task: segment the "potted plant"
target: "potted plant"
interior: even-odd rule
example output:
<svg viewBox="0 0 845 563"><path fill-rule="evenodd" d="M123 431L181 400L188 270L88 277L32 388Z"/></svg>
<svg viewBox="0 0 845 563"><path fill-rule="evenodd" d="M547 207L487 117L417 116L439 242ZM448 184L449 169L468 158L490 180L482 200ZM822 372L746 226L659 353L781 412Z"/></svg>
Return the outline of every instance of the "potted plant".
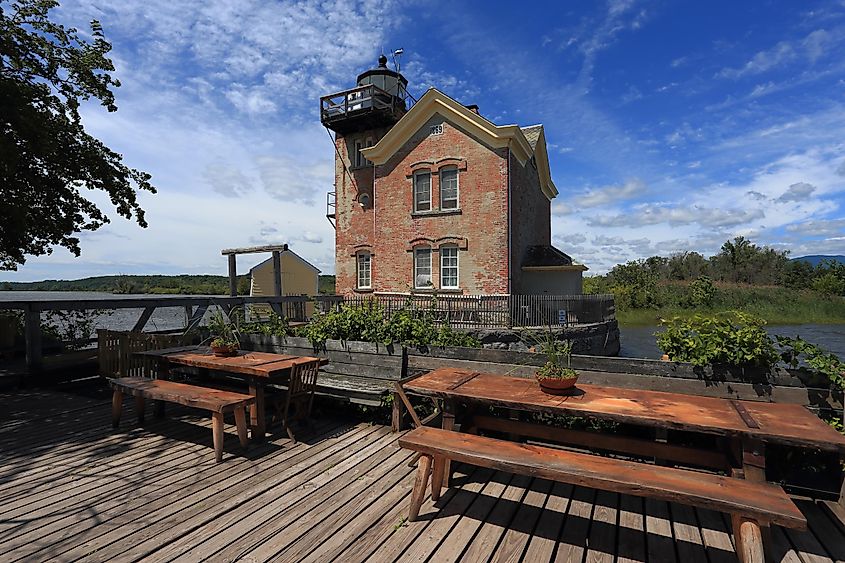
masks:
<svg viewBox="0 0 845 563"><path fill-rule="evenodd" d="M575 387L578 377L577 372L571 368L571 357L572 345L570 341L557 341L553 332L550 328L545 334L539 345L534 348L546 356L546 363L535 371L535 377L543 390L548 393L557 394L567 392Z"/></svg>
<svg viewBox="0 0 845 563"><path fill-rule="evenodd" d="M212 314L208 324L210 335L210 346L212 351L215 356L228 357L237 355L240 343L239 340L240 336L239 323L237 314L232 315L233 321L226 318L219 309Z"/></svg>

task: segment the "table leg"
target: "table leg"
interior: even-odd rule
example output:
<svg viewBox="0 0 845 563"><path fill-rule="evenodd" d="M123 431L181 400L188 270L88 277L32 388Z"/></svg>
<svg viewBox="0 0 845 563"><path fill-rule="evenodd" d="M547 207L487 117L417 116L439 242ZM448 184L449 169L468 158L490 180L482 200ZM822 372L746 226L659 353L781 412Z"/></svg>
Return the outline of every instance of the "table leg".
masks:
<svg viewBox="0 0 845 563"><path fill-rule="evenodd" d="M241 446L245 449L247 448L249 443L248 438L246 418L245 411L245 407L241 406L234 409L234 414L236 422L236 426Z"/></svg>
<svg viewBox="0 0 845 563"><path fill-rule="evenodd" d="M768 526L761 527L757 522L733 514L731 520L736 546L737 555L743 563L762 563L766 560L765 551L770 544L770 530ZM742 475L745 479L756 482L765 482L765 444L759 440L743 439L738 448L741 457ZM735 476L739 476L739 472L734 470Z"/></svg>
<svg viewBox="0 0 845 563"><path fill-rule="evenodd" d="M455 421L456 406L454 400L444 399L443 402L443 410L441 427L445 430L453 430ZM449 488L450 484L451 472L451 460L445 458L441 465L442 469L442 476L439 480L443 487Z"/></svg>
<svg viewBox="0 0 845 563"><path fill-rule="evenodd" d="M112 406L112 424L113 428L119 428L119 422L121 417L123 400L123 393L120 389L115 389L113 393Z"/></svg>
<svg viewBox="0 0 845 563"><path fill-rule="evenodd" d="M251 438L254 440L262 440L265 436L266 431L265 408L265 392L263 385L256 383L249 384L249 392L255 399L254 404L250 406L250 424L252 433Z"/></svg>
<svg viewBox="0 0 845 563"><path fill-rule="evenodd" d="M135 405L138 424L141 426L143 426L145 422L145 400L143 396L135 396Z"/></svg>

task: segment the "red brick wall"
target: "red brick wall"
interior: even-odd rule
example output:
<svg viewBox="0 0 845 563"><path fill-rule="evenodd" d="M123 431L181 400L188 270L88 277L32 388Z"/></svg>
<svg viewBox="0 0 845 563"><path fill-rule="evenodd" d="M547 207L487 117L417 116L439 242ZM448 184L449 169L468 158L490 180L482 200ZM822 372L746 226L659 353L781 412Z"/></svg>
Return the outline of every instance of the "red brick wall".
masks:
<svg viewBox="0 0 845 563"><path fill-rule="evenodd" d="M337 293L348 293L356 284L355 251L363 245L373 244L373 206L363 207L357 202L361 193L369 194L372 203L373 174L374 170L373 165L365 163L363 167L355 167L353 164L355 141L365 142L369 137L375 144L388 130L382 129L343 136L337 135L335 141L336 153L335 164L336 221L336 259Z"/></svg>
<svg viewBox="0 0 845 563"><path fill-rule="evenodd" d="M508 149L491 149L440 116L435 116L386 163L376 168L374 207L368 210L362 209L354 201L354 190L340 167L336 170L338 207L336 246L337 293L352 293L355 287L355 245L370 244L373 252L372 271L374 291L408 292L413 286L413 253L409 251L413 243L432 244L419 239L460 241L459 262L459 286L464 293L508 293L507 214ZM432 205L435 210L439 208L438 167L448 162L459 166L459 213L412 215L413 200L412 181L413 164L422 162L415 168L429 168L432 173ZM435 287L439 287L440 263L439 251L432 254L432 275ZM442 135L430 135L430 126L443 123ZM345 158L347 148L340 142L338 149ZM439 243L431 245L436 250Z"/></svg>
<svg viewBox="0 0 845 563"><path fill-rule="evenodd" d="M529 245L550 245L551 235L551 203L540 188L539 176L535 165L530 160L523 166L512 154L510 158L511 188L511 208L512 212L511 231L511 259L513 267L512 293L520 293L525 291L520 268L525 251Z"/></svg>

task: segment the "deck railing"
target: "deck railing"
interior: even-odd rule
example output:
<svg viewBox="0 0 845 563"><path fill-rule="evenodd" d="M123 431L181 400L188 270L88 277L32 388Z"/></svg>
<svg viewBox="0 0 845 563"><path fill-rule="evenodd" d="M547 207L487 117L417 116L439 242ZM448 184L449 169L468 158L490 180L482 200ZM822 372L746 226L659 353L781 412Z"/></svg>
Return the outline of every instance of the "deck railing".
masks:
<svg viewBox="0 0 845 563"><path fill-rule="evenodd" d="M343 303L350 305L364 306L376 304L384 309L385 315L390 315L399 310L406 309L429 313L436 323L463 328L497 328L563 326L599 323L615 319L615 306L613 296L608 294L584 295L557 295L535 294L511 295L458 295L377 294L365 296L319 296L315 298L318 310L326 311Z"/></svg>

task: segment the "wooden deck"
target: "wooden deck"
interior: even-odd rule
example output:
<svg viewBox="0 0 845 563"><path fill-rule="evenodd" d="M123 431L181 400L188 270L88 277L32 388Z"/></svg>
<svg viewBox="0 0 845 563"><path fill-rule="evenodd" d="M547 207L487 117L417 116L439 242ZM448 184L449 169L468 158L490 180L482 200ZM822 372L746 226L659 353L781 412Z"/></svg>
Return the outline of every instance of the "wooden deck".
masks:
<svg viewBox="0 0 845 563"><path fill-rule="evenodd" d="M313 432L294 445L278 432L243 455L232 427L227 426L224 462L214 463L209 420L196 411L170 406L168 418L136 429L132 403L128 404L119 431L111 430L109 397L102 388L85 388L74 391L24 391L0 397L0 561L293 561L613 561L736 561L726 517L717 513L461 466L453 486L435 507L429 499L423 506L419 521L409 525L405 520L413 474L410 454L398 448L389 428L341 419L315 421ZM807 562L845 561L845 510L833 503L798 501L811 526L805 533L773 529L779 560Z"/></svg>

